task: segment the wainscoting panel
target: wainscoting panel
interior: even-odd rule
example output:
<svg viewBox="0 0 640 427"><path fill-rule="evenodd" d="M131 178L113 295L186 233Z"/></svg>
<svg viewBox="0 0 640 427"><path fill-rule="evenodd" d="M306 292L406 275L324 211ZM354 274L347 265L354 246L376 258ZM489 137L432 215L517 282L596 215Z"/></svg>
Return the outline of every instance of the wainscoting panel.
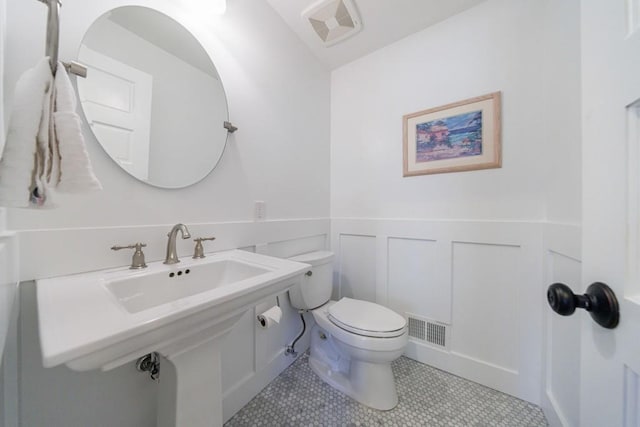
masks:
<svg viewBox="0 0 640 427"><path fill-rule="evenodd" d="M578 426L580 421L579 407L580 385L581 312L569 317L557 315L545 303L544 312L544 345L545 349L544 386L541 405L551 426ZM555 282L565 283L577 293L584 291L584 285L581 281L580 227L550 224L545 226L544 238L545 261L544 288Z"/></svg>
<svg viewBox="0 0 640 427"><path fill-rule="evenodd" d="M17 297L19 264L18 253L18 239L17 234L5 231L5 209L0 207L0 427L11 427L18 426L18 367L17 334L18 301Z"/></svg>
<svg viewBox="0 0 640 427"><path fill-rule="evenodd" d="M255 324L254 309L249 309L242 317L234 327L231 333L226 336L223 343L221 353L222 365L225 367L222 371L222 389L226 391L234 389L238 387L245 381L255 374L256 369L255 362L254 339Z"/></svg>
<svg viewBox="0 0 640 427"><path fill-rule="evenodd" d="M542 312L544 297L542 286L542 224L527 222L428 221L424 220L368 219L332 219L331 245L339 261L335 266L337 279L342 280L343 288L360 290L356 298L370 299L385 305L421 324L444 331L445 344L436 345L426 339L410 338L405 355L417 360L534 403L540 403L542 350ZM348 278L348 287L343 286Z"/></svg>
<svg viewBox="0 0 640 427"><path fill-rule="evenodd" d="M399 313L409 313L445 323L450 323L451 313L451 296L450 287L441 273L441 255L444 251L439 251L438 242L434 240L413 239L390 237L388 241L388 268L387 305Z"/></svg>
<svg viewBox="0 0 640 427"><path fill-rule="evenodd" d="M16 298L18 283L19 260L18 255L18 239L16 234L3 231L0 224L0 361L1 363L5 341L8 333L12 310Z"/></svg>
<svg viewBox="0 0 640 427"><path fill-rule="evenodd" d="M519 266L520 248L516 246L453 242L452 250L453 266L452 283L453 293L452 338L451 351L457 355L516 374L518 370L518 315L519 309L517 305L521 267Z"/></svg>
<svg viewBox="0 0 640 427"><path fill-rule="evenodd" d="M339 267L338 272L338 287L340 296L375 302L377 300L376 295L376 236L366 235L339 234L339 248L337 252L338 263Z"/></svg>

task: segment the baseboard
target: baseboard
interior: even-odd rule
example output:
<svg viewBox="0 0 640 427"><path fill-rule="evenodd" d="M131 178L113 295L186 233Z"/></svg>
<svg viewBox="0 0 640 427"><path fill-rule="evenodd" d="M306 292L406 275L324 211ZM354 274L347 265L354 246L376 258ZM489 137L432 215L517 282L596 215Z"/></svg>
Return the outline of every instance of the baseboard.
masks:
<svg viewBox="0 0 640 427"><path fill-rule="evenodd" d="M569 427L569 423L567 422L560 409L554 397L547 391L544 391L542 398L541 407L550 427Z"/></svg>
<svg viewBox="0 0 640 427"><path fill-rule="evenodd" d="M540 404L539 397L534 393L520 388L520 380L518 372L472 359L456 353L442 350L413 341L409 341L404 356L461 377L534 404Z"/></svg>

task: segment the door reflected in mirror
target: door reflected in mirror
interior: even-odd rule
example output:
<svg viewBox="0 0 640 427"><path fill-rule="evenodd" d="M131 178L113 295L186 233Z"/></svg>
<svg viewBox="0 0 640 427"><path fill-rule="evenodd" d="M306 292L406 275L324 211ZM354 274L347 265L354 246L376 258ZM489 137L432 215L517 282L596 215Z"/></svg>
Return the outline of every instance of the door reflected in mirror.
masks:
<svg viewBox="0 0 640 427"><path fill-rule="evenodd" d="M92 132L107 153L122 169L143 182L162 188L182 188L200 181L214 169L223 154L228 132L222 125L228 118L227 100L221 80L208 54L192 34L175 20L157 11L144 7L126 6L111 10L93 23L84 37L77 60L88 67L88 77L77 81L81 105Z"/></svg>

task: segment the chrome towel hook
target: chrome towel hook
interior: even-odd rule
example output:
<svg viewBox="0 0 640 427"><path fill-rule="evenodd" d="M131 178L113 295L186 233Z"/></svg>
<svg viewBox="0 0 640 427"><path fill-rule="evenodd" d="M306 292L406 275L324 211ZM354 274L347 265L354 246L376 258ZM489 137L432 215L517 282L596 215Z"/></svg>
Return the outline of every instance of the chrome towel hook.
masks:
<svg viewBox="0 0 640 427"><path fill-rule="evenodd" d="M62 3L58 0L38 0L48 6L47 28L46 35L46 47L45 52L49 59L52 73L55 74L57 67L59 47L59 11Z"/></svg>
<svg viewBox="0 0 640 427"><path fill-rule="evenodd" d="M37 0L40 2L48 6L47 28L46 35L46 42L45 53L49 58L52 74L56 74L59 55L59 35L60 31L59 18L59 12L62 5L61 0ZM86 77L87 73L87 68L79 63L71 61L70 63L62 62L68 71L81 77Z"/></svg>

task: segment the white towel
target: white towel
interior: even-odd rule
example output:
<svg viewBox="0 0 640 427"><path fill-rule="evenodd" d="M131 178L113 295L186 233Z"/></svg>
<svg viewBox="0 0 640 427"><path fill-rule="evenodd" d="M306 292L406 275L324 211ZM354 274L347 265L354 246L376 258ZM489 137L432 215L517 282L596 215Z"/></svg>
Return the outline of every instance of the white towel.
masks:
<svg viewBox="0 0 640 427"><path fill-rule="evenodd" d="M37 138L42 117L43 106L47 99L47 92L53 82L48 59L44 58L34 68L27 71L20 77L15 89L13 109L9 123L7 136L2 157L0 161L0 206L15 207L29 207L31 195L36 186L36 154L38 146Z"/></svg>
<svg viewBox="0 0 640 427"><path fill-rule="evenodd" d="M77 192L101 190L102 186L93 172L86 148L82 132L80 119L76 112L76 96L63 63L58 63L55 79L55 109L53 114L57 144L59 156L52 156L53 164L50 180L58 192ZM59 182L56 187L56 162L59 158Z"/></svg>
<svg viewBox="0 0 640 427"><path fill-rule="evenodd" d="M59 62L55 78L52 76L48 58L44 58L37 66L22 75L16 86L14 104L3 154L0 160L0 206L15 207L54 207L52 201L53 189L63 192L77 192L99 190L103 188L93 173L83 138L80 119L75 111L76 107L75 93L63 64Z"/></svg>

